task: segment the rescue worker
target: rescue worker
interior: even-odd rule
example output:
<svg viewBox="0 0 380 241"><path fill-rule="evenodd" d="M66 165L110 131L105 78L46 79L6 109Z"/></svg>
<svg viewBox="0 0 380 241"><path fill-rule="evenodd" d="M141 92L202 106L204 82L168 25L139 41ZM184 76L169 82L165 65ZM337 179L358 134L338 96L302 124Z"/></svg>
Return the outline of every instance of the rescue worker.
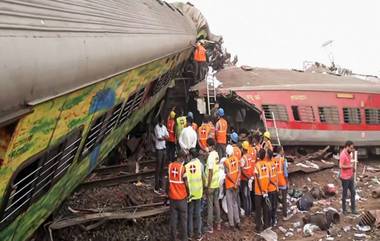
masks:
<svg viewBox="0 0 380 241"><path fill-rule="evenodd" d="M187 127L183 129L178 139L179 144L182 150L184 150L188 153L191 148L195 148L197 143L197 134L192 127L191 117L190 119L188 116L186 123L187 123Z"/></svg>
<svg viewBox="0 0 380 241"><path fill-rule="evenodd" d="M180 240L183 241L187 240L187 218L188 212L187 207L188 189L186 177L186 170L184 164L186 157L186 153L182 150L180 150L175 161L169 164L168 171L168 182L167 189L168 196L170 203L170 232L171 240L176 240L177 232L177 225L179 219L180 231Z"/></svg>
<svg viewBox="0 0 380 241"><path fill-rule="evenodd" d="M254 162L253 157L248 151L250 147L249 142L247 141L242 142L243 154L240 161L241 173L241 184L240 182L241 189L242 205L245 212L246 217L247 216L251 215L252 207L252 202L249 187L249 181L252 177L253 175L253 171L252 167L253 163Z"/></svg>
<svg viewBox="0 0 380 241"><path fill-rule="evenodd" d="M194 53L195 71L195 79L197 83L199 80L203 80L205 76L205 68L207 68L207 62L206 49L202 46L201 42L197 42Z"/></svg>
<svg viewBox="0 0 380 241"><path fill-rule="evenodd" d="M239 162L236 158L233 152L233 148L231 145L227 145L226 150L227 157L224 162L224 166L226 175L225 180L226 196L228 215L228 219L230 228L235 229L235 228L240 229L240 220L238 204L238 197L239 179L240 173Z"/></svg>
<svg viewBox="0 0 380 241"><path fill-rule="evenodd" d="M198 129L198 144L201 150L205 152L208 152L208 147L207 140L210 136L211 129L208 123L208 120L204 119L203 120L202 124Z"/></svg>
<svg viewBox="0 0 380 241"><path fill-rule="evenodd" d="M227 141L227 132L228 126L227 121L223 118L224 114L224 110L223 108L219 108L217 112L218 119L216 123L215 132L217 147L218 155L221 156L225 156L225 153Z"/></svg>
<svg viewBox="0 0 380 241"><path fill-rule="evenodd" d="M191 160L184 166L187 171L186 176L187 178L189 191L188 206L188 238L192 239L195 230L195 240L201 240L202 238L201 226L202 222L201 217L201 206L203 194L203 190L204 184L203 179L205 178L203 165L198 158L198 154L196 148L190 149ZM194 229L193 226L193 219L194 221Z"/></svg>
<svg viewBox="0 0 380 241"><path fill-rule="evenodd" d="M280 151L278 156L277 156L275 160L277 168L278 180L278 185L279 191L281 194L281 198L282 208L283 218L287 218L287 200L288 180L288 166L286 158L285 160L285 155L283 147L280 147Z"/></svg>
<svg viewBox="0 0 380 241"><path fill-rule="evenodd" d="M266 150L270 149L273 153L273 147L271 141L271 136L269 131L265 131L263 135L263 140L261 146L263 148Z"/></svg>
<svg viewBox="0 0 380 241"><path fill-rule="evenodd" d="M269 219L269 210L270 202L268 197L269 173L269 168L267 163L265 159L266 155L266 151L264 149L260 149L258 153L258 159L256 163L254 171L255 179L255 212L256 232L258 233L262 231L270 226Z"/></svg>
<svg viewBox="0 0 380 241"><path fill-rule="evenodd" d="M207 210L207 214L208 212L207 218L208 232L213 234L213 225L215 221L217 231L221 230L221 221L219 201L219 162L220 160L218 154L215 150L215 140L211 138L207 138L208 151L209 150L206 166L206 185L205 190L206 188L207 202L208 203ZM215 213L215 219L214 216L214 211Z"/></svg>
<svg viewBox="0 0 380 241"><path fill-rule="evenodd" d="M175 126L175 119L176 113L173 111L171 111L167 120L167 128L169 135L168 139L167 140L167 154L169 163L173 162L175 158L176 143Z"/></svg>
<svg viewBox="0 0 380 241"><path fill-rule="evenodd" d="M180 113L180 117L179 115L176 120L175 133L177 138L179 138L179 136L180 136L183 129L186 128L187 124L187 117L183 115L183 111L181 109Z"/></svg>
<svg viewBox="0 0 380 241"><path fill-rule="evenodd" d="M213 118L209 116L206 116L206 120L208 120L208 124L210 128L210 135L209 133L210 138L216 139L215 138L215 126L213 122Z"/></svg>
<svg viewBox="0 0 380 241"><path fill-rule="evenodd" d="M354 143L351 141L347 141L343 150L340 155L339 165L340 169L340 177L342 184L343 191L342 192L342 206L343 214L347 216L347 209L346 204L347 194L348 190L350 190L351 200L351 208L352 214L357 214L355 203L355 197L356 193L354 179L354 174L356 170L355 170L353 162L351 160L351 153L353 153L355 149L354 148Z"/></svg>
<svg viewBox="0 0 380 241"><path fill-rule="evenodd" d="M266 160L268 164L269 168L269 174L270 176L268 188L268 196L270 200L271 204L270 215L270 225L272 226L276 226L277 224L277 217L276 217L278 198L278 178L277 167L275 161L273 157L273 151L269 149L267 149L267 158Z"/></svg>
<svg viewBox="0 0 380 241"><path fill-rule="evenodd" d="M234 154L237 160L240 160L242 156L242 153L238 145L239 137L237 133L235 132L233 132L230 137L232 146L233 148Z"/></svg>
<svg viewBox="0 0 380 241"><path fill-rule="evenodd" d="M194 116L192 112L188 112L188 113L187 117L191 119L192 127L196 132L198 128L198 124L194 122Z"/></svg>

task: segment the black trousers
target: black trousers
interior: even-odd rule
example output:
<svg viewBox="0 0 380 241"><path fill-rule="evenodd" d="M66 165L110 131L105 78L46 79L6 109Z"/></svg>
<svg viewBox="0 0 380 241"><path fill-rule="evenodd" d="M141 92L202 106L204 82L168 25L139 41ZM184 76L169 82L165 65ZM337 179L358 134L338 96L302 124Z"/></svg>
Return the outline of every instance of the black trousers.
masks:
<svg viewBox="0 0 380 241"><path fill-rule="evenodd" d="M163 186L163 171L166 160L166 149L162 149L160 150L156 150L157 158L156 163L155 182L155 189L157 190Z"/></svg>
<svg viewBox="0 0 380 241"><path fill-rule="evenodd" d="M270 224L271 226L275 224L276 222L276 215L278 203L278 192L276 191L272 192L270 192L269 191L268 196L270 200L271 205L271 209L269 210L270 216L269 214Z"/></svg>
<svg viewBox="0 0 380 241"><path fill-rule="evenodd" d="M287 217L287 193L288 191L286 187L286 189L280 190L281 194L282 211L283 217Z"/></svg>
<svg viewBox="0 0 380 241"><path fill-rule="evenodd" d="M264 199L262 195L255 195L255 209L256 207L255 216L256 228L256 232L260 232L264 229L268 228L270 226L269 217L269 209L267 205L264 200Z"/></svg>
<svg viewBox="0 0 380 241"><path fill-rule="evenodd" d="M167 159L169 163L173 162L175 160L175 156L176 146L175 142L166 141L168 142L166 142L167 150Z"/></svg>
<svg viewBox="0 0 380 241"><path fill-rule="evenodd" d="M348 190L350 190L351 200L351 210L354 211L356 210L355 203L355 196L356 194L354 180L352 177L351 179L347 180L345 180L341 179L342 183L343 190L342 195L342 209L343 211L347 211L346 203L347 195Z"/></svg>

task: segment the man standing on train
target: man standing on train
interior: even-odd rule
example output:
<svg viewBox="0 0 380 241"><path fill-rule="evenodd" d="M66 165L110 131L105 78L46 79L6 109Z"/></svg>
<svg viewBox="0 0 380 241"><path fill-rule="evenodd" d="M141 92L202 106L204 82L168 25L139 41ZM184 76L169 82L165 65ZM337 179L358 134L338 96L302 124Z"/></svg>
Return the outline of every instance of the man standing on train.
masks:
<svg viewBox="0 0 380 241"><path fill-rule="evenodd" d="M195 69L194 74L196 82L197 82L204 79L207 67L207 61L206 50L203 46L200 41L196 43L194 54Z"/></svg>
<svg viewBox="0 0 380 241"><path fill-rule="evenodd" d="M351 155L354 151L354 143L351 141L347 141L343 150L340 155L339 168L340 166L340 177L342 184L343 191L342 194L342 210L344 215L347 215L347 210L346 205L347 193L349 189L350 191L351 199L351 208L352 214L358 214L355 204L355 197L356 193L354 179L354 174L355 170L354 165L351 161Z"/></svg>

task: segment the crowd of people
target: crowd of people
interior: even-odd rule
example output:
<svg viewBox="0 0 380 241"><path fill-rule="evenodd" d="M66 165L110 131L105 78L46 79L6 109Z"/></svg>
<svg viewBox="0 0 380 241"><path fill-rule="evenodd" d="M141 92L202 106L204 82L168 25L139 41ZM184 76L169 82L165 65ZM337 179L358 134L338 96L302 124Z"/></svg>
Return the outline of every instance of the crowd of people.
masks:
<svg viewBox="0 0 380 241"><path fill-rule="evenodd" d="M275 157L270 132L253 132L241 139L236 131L228 134L229 124L224 118L224 108L218 108L215 118L205 116L200 127L195 123L193 115L190 111L186 116L181 113L177 116L174 109L170 113L165 124L161 118L155 128L157 162L155 182L155 192L162 195L167 195L170 203L170 224L172 240L176 240L178 223L180 230L179 235L181 240L202 240L203 232L214 233L214 228L221 231L221 212L225 212L228 218L229 229L236 230L240 229L241 218L249 217L254 214L257 233L277 223L277 201L281 200L283 217L287 216L287 164L282 148L277 148ZM206 213L207 227L202 228L202 213ZM167 185L163 183L165 166L168 166L167 179Z"/></svg>

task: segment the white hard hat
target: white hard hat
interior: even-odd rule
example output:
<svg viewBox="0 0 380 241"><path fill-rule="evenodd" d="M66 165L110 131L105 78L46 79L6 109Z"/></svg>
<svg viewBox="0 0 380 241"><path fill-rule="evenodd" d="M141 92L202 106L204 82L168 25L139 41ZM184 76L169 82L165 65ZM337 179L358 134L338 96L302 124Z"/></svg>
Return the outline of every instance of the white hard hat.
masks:
<svg viewBox="0 0 380 241"><path fill-rule="evenodd" d="M226 153L229 157L230 156L233 154L233 149L232 145L227 145L226 148Z"/></svg>

